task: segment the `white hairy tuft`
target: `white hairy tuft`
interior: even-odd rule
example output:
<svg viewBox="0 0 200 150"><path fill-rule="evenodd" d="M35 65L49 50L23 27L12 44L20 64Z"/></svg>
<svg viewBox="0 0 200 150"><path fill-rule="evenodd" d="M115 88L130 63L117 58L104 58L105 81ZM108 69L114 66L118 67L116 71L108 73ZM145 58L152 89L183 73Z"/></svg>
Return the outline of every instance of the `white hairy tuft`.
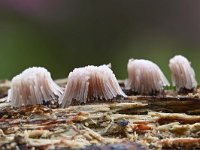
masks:
<svg viewBox="0 0 200 150"><path fill-rule="evenodd" d="M8 93L8 101L11 101L11 105L14 107L19 107L24 106L38 104L42 104L44 100L46 102L59 97L63 92L59 86L53 81L50 74L45 68L39 67L33 67L25 70L20 74L14 77L11 82L11 88Z"/></svg>
<svg viewBox="0 0 200 150"><path fill-rule="evenodd" d="M184 57L180 55L178 55L169 60L169 65L172 75L172 82L174 86L176 86L177 91L178 91L185 88L186 89L190 90L194 89L197 85L197 82L195 78L195 73L192 67L191 66L190 62Z"/></svg>
<svg viewBox="0 0 200 150"><path fill-rule="evenodd" d="M154 63L148 60L138 59L130 59L127 66L128 72L128 79L125 83L125 85L126 89L130 89L130 90L139 94L149 95L150 94L155 94L163 89L164 86L169 86L169 82L168 81L158 66Z"/></svg>
<svg viewBox="0 0 200 150"><path fill-rule="evenodd" d="M108 66L104 65L98 67L96 66L88 66L74 69L72 73L71 71L68 77L68 82L66 86L64 94L60 97L59 101L63 108L64 107L69 106L74 101L78 102L79 103L85 103L88 101L96 99L101 99L110 100L118 96L119 95L125 97L127 97L126 96L121 89L115 76L112 71Z"/></svg>

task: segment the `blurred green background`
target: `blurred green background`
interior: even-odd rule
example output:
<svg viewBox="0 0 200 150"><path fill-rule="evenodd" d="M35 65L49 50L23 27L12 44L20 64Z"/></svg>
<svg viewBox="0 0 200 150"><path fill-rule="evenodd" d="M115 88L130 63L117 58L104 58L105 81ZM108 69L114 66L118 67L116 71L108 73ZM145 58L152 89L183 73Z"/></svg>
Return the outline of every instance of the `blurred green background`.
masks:
<svg viewBox="0 0 200 150"><path fill-rule="evenodd" d="M81 67L87 65L98 65L112 63L112 68L117 77L122 79L127 77L127 63L129 58L139 58L150 59L159 65L170 81L170 72L168 67L169 59L175 55L180 54L185 56L191 61L196 73L197 78L200 81L200 10L200 1L188 0L175 0L171 1L167 0L129 0L103 0L99 1L95 0L61 0L57 1L53 0L4 0L0 2L0 79L6 78L10 79L28 67L33 66L42 66L47 68L51 73L54 79L67 77L68 73L76 67Z"/></svg>

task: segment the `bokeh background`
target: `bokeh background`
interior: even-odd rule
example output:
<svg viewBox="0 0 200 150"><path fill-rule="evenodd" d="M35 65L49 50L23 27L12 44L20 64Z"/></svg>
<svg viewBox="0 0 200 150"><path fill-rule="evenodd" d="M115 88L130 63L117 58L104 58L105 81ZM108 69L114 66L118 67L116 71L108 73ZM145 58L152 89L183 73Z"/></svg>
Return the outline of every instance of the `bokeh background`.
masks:
<svg viewBox="0 0 200 150"><path fill-rule="evenodd" d="M117 77L122 79L127 77L127 63L129 58L139 58L150 59L159 65L170 81L170 72L168 66L169 59L175 55L180 54L185 56L191 61L196 73L197 78L200 82L200 0L150 0L92 0L13 0L2 0L0 3L0 79L6 78L10 79L28 67L33 66L42 66L47 68L51 73L54 79L67 77L68 73L76 67L81 67L87 65L98 65L112 63L112 68Z"/></svg>

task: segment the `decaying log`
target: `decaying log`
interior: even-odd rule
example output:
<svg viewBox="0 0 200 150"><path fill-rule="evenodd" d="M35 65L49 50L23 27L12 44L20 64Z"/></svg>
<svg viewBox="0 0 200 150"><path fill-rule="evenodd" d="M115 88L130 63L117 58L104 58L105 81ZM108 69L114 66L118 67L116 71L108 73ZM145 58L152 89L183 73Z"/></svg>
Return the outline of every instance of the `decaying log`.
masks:
<svg viewBox="0 0 200 150"><path fill-rule="evenodd" d="M194 92L186 95L179 95L174 91L165 91L164 94L156 96L149 96L129 95L127 99L123 100L122 99L110 101L97 101L83 105L77 105L64 108L59 108L59 105L52 106L52 104L39 105L17 108L11 108L10 103L6 101L7 90L9 89L9 81L2 81L0 84L0 93L1 97L0 102L0 149L10 149L14 148L25 149L29 149L33 148L40 149L60 149L64 148L73 149L82 149L84 150L97 149L101 150L106 149L119 149L120 147L126 149L171 149L191 149L200 148L200 101L198 89ZM67 80L58 80L63 87ZM119 82L123 89L123 81L119 81Z"/></svg>

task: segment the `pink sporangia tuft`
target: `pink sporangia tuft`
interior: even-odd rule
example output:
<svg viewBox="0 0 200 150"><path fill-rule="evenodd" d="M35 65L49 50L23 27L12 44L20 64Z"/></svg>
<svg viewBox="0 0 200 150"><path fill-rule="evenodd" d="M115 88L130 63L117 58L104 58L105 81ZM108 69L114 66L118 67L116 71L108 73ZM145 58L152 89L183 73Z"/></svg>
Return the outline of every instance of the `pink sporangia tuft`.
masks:
<svg viewBox="0 0 200 150"><path fill-rule="evenodd" d="M191 66L190 62L184 57L180 55L176 55L178 56L174 56L171 60L170 58L169 65L172 75L172 82L174 86L176 86L177 91L184 90L184 89L188 90L192 90L193 89L197 86L197 82L195 78L195 73L192 67Z"/></svg>
<svg viewBox="0 0 200 150"><path fill-rule="evenodd" d="M92 100L99 99L110 100L118 96L121 96L126 97L126 96L121 89L119 85L115 76L112 71L108 66L104 65L98 67L96 66L88 66L74 69L69 75L68 78L68 82L66 86L64 94L60 97L60 104L64 107L68 106L74 102L74 101L78 103L87 103L87 102Z"/></svg>
<svg viewBox="0 0 200 150"><path fill-rule="evenodd" d="M158 93L162 90L164 86L169 86L169 82L168 81L158 66L154 63L148 60L138 59L130 59L127 66L128 72L128 79L125 83L125 88L135 93L145 95L157 94Z"/></svg>
<svg viewBox="0 0 200 150"><path fill-rule="evenodd" d="M15 107L27 106L28 105L41 104L45 102L49 101L53 99L57 99L63 92L59 86L53 81L50 74L45 68L39 67L33 67L25 70L20 74L14 77L11 82L11 88L8 93L8 101L10 101L12 106Z"/></svg>

